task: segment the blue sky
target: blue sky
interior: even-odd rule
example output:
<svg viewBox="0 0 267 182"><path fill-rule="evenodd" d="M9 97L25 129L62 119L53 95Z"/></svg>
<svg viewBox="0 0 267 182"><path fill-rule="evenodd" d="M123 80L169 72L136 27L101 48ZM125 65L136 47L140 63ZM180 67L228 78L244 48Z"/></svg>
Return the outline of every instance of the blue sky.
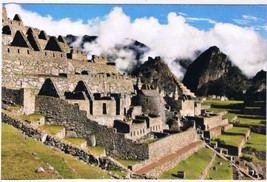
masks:
<svg viewBox="0 0 267 182"><path fill-rule="evenodd" d="M187 19L188 23L202 30L207 30L213 27L213 21L227 23L231 23L243 27L252 27L263 36L267 36L267 34L263 27L267 25L267 5L128 5L114 4L110 5L82 4L71 4L21 4L24 9L36 12L44 16L51 15L53 19L57 20L68 17L73 21L78 19L82 19L84 23L89 19L97 17L103 17L109 13L115 6L119 6L123 9L124 13L130 17L132 21L137 18L148 17L154 17L158 19L162 24L167 23L167 16L169 12L174 12L183 16Z"/></svg>
<svg viewBox="0 0 267 182"><path fill-rule="evenodd" d="M35 27L42 30L45 30L47 34L56 36L60 35L64 36L70 34L79 36L86 35L98 35L97 41L85 45L83 51L87 52L87 56L96 55L108 55L112 54L117 56L116 63L121 66L121 70L125 69L134 64L133 52L121 52L116 50L116 45L121 44L125 44L125 38L133 40L137 40L147 45L151 50L142 58L144 62L148 56L154 57L159 56L163 57L166 62L177 77L182 77L183 73L179 67L172 61L178 58L188 58L195 59L195 51L203 51L214 45L220 48L221 51L228 55L235 65L238 65L243 72L248 76L254 76L256 72L262 69L266 70L267 54L267 5L160 5L118 5L114 4L108 5L55 4L8 4L6 7L9 18L13 18L16 13L20 14L25 25ZM77 39L74 46L79 46L82 39Z"/></svg>

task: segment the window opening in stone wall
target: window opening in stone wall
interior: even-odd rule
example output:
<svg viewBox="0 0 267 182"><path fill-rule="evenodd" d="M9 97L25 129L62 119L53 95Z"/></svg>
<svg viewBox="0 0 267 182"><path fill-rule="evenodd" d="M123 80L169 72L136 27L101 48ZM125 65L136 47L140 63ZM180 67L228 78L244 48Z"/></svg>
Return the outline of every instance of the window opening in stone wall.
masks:
<svg viewBox="0 0 267 182"><path fill-rule="evenodd" d="M120 103L120 99L118 98L116 98L116 115L120 115L120 108L121 110Z"/></svg>
<svg viewBox="0 0 267 182"><path fill-rule="evenodd" d="M53 57L55 57L55 54L53 52Z"/></svg>
<svg viewBox="0 0 267 182"><path fill-rule="evenodd" d="M20 53L20 50L18 48L18 53Z"/></svg>
<svg viewBox="0 0 267 182"><path fill-rule="evenodd" d="M62 53L61 56L62 57L63 57Z"/></svg>
<svg viewBox="0 0 267 182"><path fill-rule="evenodd" d="M47 56L47 52L45 52L45 56Z"/></svg>
<svg viewBox="0 0 267 182"><path fill-rule="evenodd" d="M107 114L107 107L106 103L103 103L103 114Z"/></svg>
<svg viewBox="0 0 267 182"><path fill-rule="evenodd" d="M10 49L8 47L7 52L10 53Z"/></svg>
<svg viewBox="0 0 267 182"><path fill-rule="evenodd" d="M93 103L91 99L90 102L90 114L93 115Z"/></svg>
<svg viewBox="0 0 267 182"><path fill-rule="evenodd" d="M126 108L124 108L124 115L125 117L127 113L126 112Z"/></svg>
<svg viewBox="0 0 267 182"><path fill-rule="evenodd" d="M29 50L27 50L27 54L30 54Z"/></svg>

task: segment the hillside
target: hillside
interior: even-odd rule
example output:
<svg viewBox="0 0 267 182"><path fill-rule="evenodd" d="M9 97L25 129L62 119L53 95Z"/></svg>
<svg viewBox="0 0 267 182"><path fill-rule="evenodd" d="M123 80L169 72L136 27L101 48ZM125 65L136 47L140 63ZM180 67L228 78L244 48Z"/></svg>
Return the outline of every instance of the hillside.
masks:
<svg viewBox="0 0 267 182"><path fill-rule="evenodd" d="M221 52L219 48L214 46L209 48L209 49L205 51L198 57L194 61L188 68L183 80L184 85L188 87L191 91L195 92L198 96L205 96L214 94L217 95L224 95L231 98L242 98L242 92L247 89L247 79L246 77L237 66L233 65L230 59L225 54Z"/></svg>
<svg viewBox="0 0 267 182"><path fill-rule="evenodd" d="M163 90L166 92L165 93L169 94L175 91L176 83L174 77L175 77L168 67L160 57L156 57L155 59L149 57L147 61L143 63L140 67L136 68L132 73L133 77L134 76L140 77L142 82L147 84L151 84L154 88L159 88L159 90Z"/></svg>

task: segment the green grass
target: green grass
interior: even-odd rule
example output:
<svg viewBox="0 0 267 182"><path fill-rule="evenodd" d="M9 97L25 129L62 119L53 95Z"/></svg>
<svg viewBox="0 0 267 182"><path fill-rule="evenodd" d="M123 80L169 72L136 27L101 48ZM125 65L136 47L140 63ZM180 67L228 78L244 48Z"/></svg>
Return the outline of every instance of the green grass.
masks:
<svg viewBox="0 0 267 182"><path fill-rule="evenodd" d="M233 104L241 104L245 103L243 101L235 100L222 101L218 100L206 100L205 102L204 100L202 104L205 105L212 105L210 104L217 105L223 105L225 106Z"/></svg>
<svg viewBox="0 0 267 182"><path fill-rule="evenodd" d="M232 180L233 178L233 171L232 167L229 167L229 163L226 161L222 159L217 156L216 157L212 166L206 177L206 179L219 180ZM214 167L218 168L215 170L211 169ZM222 162L222 165L219 165L219 162Z"/></svg>
<svg viewBox="0 0 267 182"><path fill-rule="evenodd" d="M240 146L239 145L242 141L244 137L244 133L245 134L247 133L249 129L244 127L234 127L230 129L226 131L226 132L219 136L215 138L214 139L214 140L219 139L225 142L226 145L236 146Z"/></svg>
<svg viewBox="0 0 267 182"><path fill-rule="evenodd" d="M264 125L265 122L266 124L266 117L264 116L258 115L254 115L242 114L243 101L239 101L233 100L227 101L211 100L207 100L202 103L204 105L210 105L210 103L212 107L207 111L212 111L216 114L223 111L228 111L228 113L222 117L227 119L232 120L237 116L237 117L235 120L235 121L240 123L241 124L246 124L250 125L251 124L256 125L260 125L260 126ZM258 109L258 107L246 107L246 109Z"/></svg>
<svg viewBox="0 0 267 182"><path fill-rule="evenodd" d="M255 132L251 132L250 134L250 138L246 143L244 147L251 147L257 150L258 151L266 151L266 135L254 133Z"/></svg>
<svg viewBox="0 0 267 182"><path fill-rule="evenodd" d="M113 170L109 171L114 175L118 177L122 177L120 178L127 177L125 176L129 173L125 171Z"/></svg>
<svg viewBox="0 0 267 182"><path fill-rule="evenodd" d="M225 142L226 145L229 145L238 147L241 142L242 141L244 136L240 135L227 135L223 134L223 135L218 136L220 137L214 138L216 139L214 140L219 139Z"/></svg>
<svg viewBox="0 0 267 182"><path fill-rule="evenodd" d="M264 119L258 119L250 118L240 117L241 116L237 117L236 121L239 121L240 124L246 124L251 125L249 124L258 125L263 125L262 122Z"/></svg>
<svg viewBox="0 0 267 182"><path fill-rule="evenodd" d="M20 109L21 107L21 106L16 104L14 105L8 105L7 111L11 111L15 110L16 111Z"/></svg>
<svg viewBox="0 0 267 182"><path fill-rule="evenodd" d="M225 111L225 109L219 108L211 108L206 111L211 112L213 112L215 114L219 113L223 111Z"/></svg>
<svg viewBox="0 0 267 182"><path fill-rule="evenodd" d="M2 179L58 179L62 177L66 179L75 179L79 178L86 179L96 179L109 178L106 172L102 171L101 169L87 164L83 162L79 161L70 155L62 152L57 149L49 147L26 136L22 135L20 131L9 125L2 123L2 151L1 155L2 161L1 168L2 166ZM44 173L35 173L35 170L42 165L46 172ZM48 163L55 168L56 171L58 171L59 175L52 171L48 169L46 163ZM37 154L37 156L32 155L33 152Z"/></svg>
<svg viewBox="0 0 267 182"><path fill-rule="evenodd" d="M117 159L117 161L126 167L135 165L136 164L140 162L140 160L129 160Z"/></svg>
<svg viewBox="0 0 267 182"><path fill-rule="evenodd" d="M226 131L226 134L229 134L227 133L231 134L242 134L240 135L245 134L249 131L249 128L243 127L232 127L232 128Z"/></svg>
<svg viewBox="0 0 267 182"><path fill-rule="evenodd" d="M185 171L186 173L186 179L198 179L201 174L203 171L207 166L210 161L212 156L214 153L213 151L208 149L209 148L204 148L195 153L187 159L183 161L180 162L177 166L172 169L165 172L159 177L162 179L177 179L177 177L175 176L173 176L173 174L177 174L177 171Z"/></svg>
<svg viewBox="0 0 267 182"><path fill-rule="evenodd" d="M74 145L79 146L79 147L85 142L87 142L86 139L82 138L76 138L66 137L62 140L65 141L67 141L73 144Z"/></svg>
<svg viewBox="0 0 267 182"><path fill-rule="evenodd" d="M24 115L20 116L22 120L25 120L23 121L27 120L33 122L40 120L40 119L44 116L38 113L34 113L29 115Z"/></svg>
<svg viewBox="0 0 267 182"><path fill-rule="evenodd" d="M147 140L143 143L145 144L149 144L155 142L159 140L158 138L155 138Z"/></svg>
<svg viewBox="0 0 267 182"><path fill-rule="evenodd" d="M93 146L95 147L91 146L87 146L87 148L91 154L92 153L94 155L100 156L100 155L104 154L104 152L105 148L100 146Z"/></svg>
<svg viewBox="0 0 267 182"><path fill-rule="evenodd" d="M232 113L228 113L226 114L222 117L230 120L230 121L233 120L236 116L236 114Z"/></svg>
<svg viewBox="0 0 267 182"><path fill-rule="evenodd" d="M39 127L39 129L44 130L48 133L52 135L55 135L62 130L63 130L64 127L63 126L53 125L43 125Z"/></svg>

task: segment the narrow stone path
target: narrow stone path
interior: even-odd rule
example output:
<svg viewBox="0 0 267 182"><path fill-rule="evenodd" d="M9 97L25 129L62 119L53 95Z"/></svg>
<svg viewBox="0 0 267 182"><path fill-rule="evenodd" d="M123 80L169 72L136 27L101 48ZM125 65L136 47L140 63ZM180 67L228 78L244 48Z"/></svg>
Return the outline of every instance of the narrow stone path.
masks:
<svg viewBox="0 0 267 182"><path fill-rule="evenodd" d="M244 174L250 178L254 180L258 180L257 179L247 173L247 171L234 164L234 163L228 160L224 155L225 154L221 154L207 144L205 142L205 146L206 146L210 149L216 152L216 154L222 158L223 159L227 161L239 171L240 171Z"/></svg>
<svg viewBox="0 0 267 182"><path fill-rule="evenodd" d="M174 159L177 155L180 155L187 152L192 149L196 147L196 146L201 144L203 142L201 141L198 141L194 142L181 149L178 150L173 153L162 158L142 168L137 170L136 172L135 170L135 173L140 174L145 174L149 172L151 170L161 165L162 165L167 162Z"/></svg>
<svg viewBox="0 0 267 182"><path fill-rule="evenodd" d="M204 169L199 178L199 179L204 180L206 177L208 173L209 172L212 165L213 164L216 157L216 153L215 152L211 159L209 163L205 169Z"/></svg>

